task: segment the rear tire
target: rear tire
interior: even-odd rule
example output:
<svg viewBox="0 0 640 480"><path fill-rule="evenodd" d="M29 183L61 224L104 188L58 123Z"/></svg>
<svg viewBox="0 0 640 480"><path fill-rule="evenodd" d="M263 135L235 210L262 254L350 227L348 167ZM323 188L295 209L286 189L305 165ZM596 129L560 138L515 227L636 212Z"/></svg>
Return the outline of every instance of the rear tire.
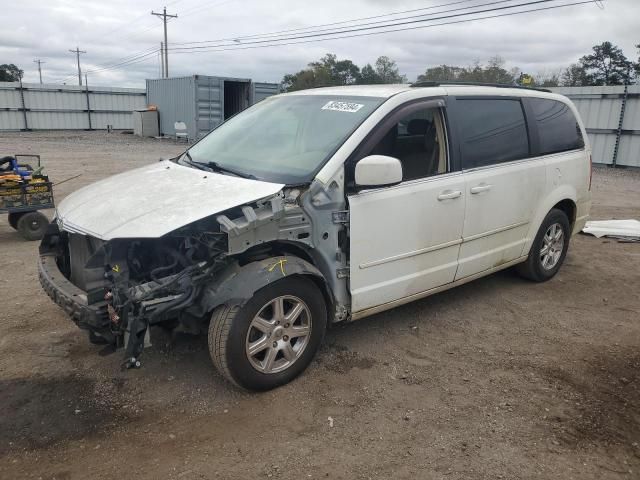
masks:
<svg viewBox="0 0 640 480"><path fill-rule="evenodd" d="M17 230L27 240L32 241L41 240L45 233L49 222L48 218L40 212L35 211L33 212L27 212L20 217L17 223Z"/></svg>
<svg viewBox="0 0 640 480"><path fill-rule="evenodd" d="M14 212L8 214L8 221L11 227L16 230L18 229L18 222L20 218L24 215L25 215L25 212Z"/></svg>
<svg viewBox="0 0 640 480"><path fill-rule="evenodd" d="M269 390L290 382L308 367L321 343L326 329L327 313L324 297L312 281L303 277L288 277L268 285L257 291L251 299L243 305L220 306L214 311L209 328L208 342L211 358L218 371L229 381L248 390L261 391Z"/></svg>
<svg viewBox="0 0 640 480"><path fill-rule="evenodd" d="M552 209L547 215L543 221L531 247L527 260L516 267L516 271L523 277L534 282L544 282L556 275L564 260L568 251L571 228L567 215L559 209Z"/></svg>

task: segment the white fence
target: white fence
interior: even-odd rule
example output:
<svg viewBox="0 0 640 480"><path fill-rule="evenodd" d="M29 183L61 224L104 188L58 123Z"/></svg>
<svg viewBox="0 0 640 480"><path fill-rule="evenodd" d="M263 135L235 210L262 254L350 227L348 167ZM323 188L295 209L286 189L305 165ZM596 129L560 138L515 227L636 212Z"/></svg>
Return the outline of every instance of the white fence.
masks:
<svg viewBox="0 0 640 480"><path fill-rule="evenodd" d="M554 92L565 95L574 102L585 124L592 146L594 163L598 163L616 166L625 166L640 167L640 84L630 86L576 87L568 87L552 88Z"/></svg>
<svg viewBox="0 0 640 480"><path fill-rule="evenodd" d="M146 108L146 93L143 89L42 84L22 84L18 82L0 82L0 131L41 130L82 130L105 129L110 125L115 129L133 129L132 111Z"/></svg>

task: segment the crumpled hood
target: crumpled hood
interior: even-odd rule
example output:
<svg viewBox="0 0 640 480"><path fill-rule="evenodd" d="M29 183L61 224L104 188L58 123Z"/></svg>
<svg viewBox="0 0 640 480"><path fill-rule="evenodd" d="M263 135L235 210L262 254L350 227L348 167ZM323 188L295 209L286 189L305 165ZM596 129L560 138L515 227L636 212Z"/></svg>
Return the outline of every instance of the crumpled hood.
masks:
<svg viewBox="0 0 640 480"><path fill-rule="evenodd" d="M113 176L85 187L66 197L57 207L57 217L64 230L89 235L105 240L117 238L157 238L178 228L230 208L273 196L282 189L284 185L213 173L179 165L170 161L164 161Z"/></svg>

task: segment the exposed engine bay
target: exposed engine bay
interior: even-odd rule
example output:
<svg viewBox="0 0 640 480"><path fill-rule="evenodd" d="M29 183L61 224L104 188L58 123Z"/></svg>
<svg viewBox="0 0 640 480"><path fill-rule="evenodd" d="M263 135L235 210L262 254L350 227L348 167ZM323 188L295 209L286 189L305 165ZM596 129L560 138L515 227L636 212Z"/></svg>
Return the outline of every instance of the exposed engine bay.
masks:
<svg viewBox="0 0 640 480"><path fill-rule="evenodd" d="M87 304L104 303L107 312L103 324L92 330L93 338L100 337L107 343L125 347L127 360L125 367L139 366L138 358L144 346L144 339L148 326L166 321L179 322L189 315L185 308L193 303L203 283L212 278L216 271L226 264L227 238L214 218L207 218L173 232L158 239L117 239L106 242L92 237L63 231L49 238L49 246L57 248L56 262L63 275L87 294Z"/></svg>
<svg viewBox="0 0 640 480"><path fill-rule="evenodd" d="M317 223L323 227L314 235L312 221L303 209L300 189L290 189L264 200L233 208L188 224L158 238L119 238L104 240L65 228L64 219L52 222L40 248L41 260L51 262L77 292L67 295L71 297L86 296L86 305L80 315L71 311L78 306L72 299L65 305L60 292L50 289L48 283L56 283L41 268L41 282L48 294L70 314L81 328L89 330L90 339L95 343L104 343L125 350L124 368L140 368L140 356L149 339L149 326L158 325L195 334L205 331L213 308L227 301L239 304L249 299L259 288L287 275L302 274L315 277L322 283L328 300L332 300L334 287L325 283L324 277L343 284L345 280L329 273L336 266L335 248L329 248L323 261L322 249L314 248L314 236L322 239L335 238L342 225ZM346 305L336 309L335 318L340 321L346 317ZM315 267L324 262L330 263L327 276ZM325 213L331 219L331 209Z"/></svg>

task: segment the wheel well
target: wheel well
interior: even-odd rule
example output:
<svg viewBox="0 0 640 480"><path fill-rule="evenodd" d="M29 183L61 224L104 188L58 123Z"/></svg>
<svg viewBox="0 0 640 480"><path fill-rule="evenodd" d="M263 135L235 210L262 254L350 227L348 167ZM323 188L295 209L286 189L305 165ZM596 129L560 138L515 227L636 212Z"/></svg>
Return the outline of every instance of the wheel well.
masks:
<svg viewBox="0 0 640 480"><path fill-rule="evenodd" d="M304 246L293 243L281 241L277 241L257 245L252 247L238 256L241 264L262 259L271 256L275 256L287 254L298 257L308 262L317 268L315 261Z"/></svg>
<svg viewBox="0 0 640 480"><path fill-rule="evenodd" d="M269 257L288 254L299 258L309 263L320 270L319 266L305 245L282 241L275 241L257 245L251 248L238 256L241 264L245 264L254 261ZM334 298L328 283L325 279L314 275L300 275L311 280L321 291L327 305L328 325L332 323L332 314L335 303Z"/></svg>
<svg viewBox="0 0 640 480"><path fill-rule="evenodd" d="M569 199L565 199L555 204L553 208L558 209L564 212L567 216L570 224L573 229L576 218L576 213L577 209L576 205L573 201Z"/></svg>

